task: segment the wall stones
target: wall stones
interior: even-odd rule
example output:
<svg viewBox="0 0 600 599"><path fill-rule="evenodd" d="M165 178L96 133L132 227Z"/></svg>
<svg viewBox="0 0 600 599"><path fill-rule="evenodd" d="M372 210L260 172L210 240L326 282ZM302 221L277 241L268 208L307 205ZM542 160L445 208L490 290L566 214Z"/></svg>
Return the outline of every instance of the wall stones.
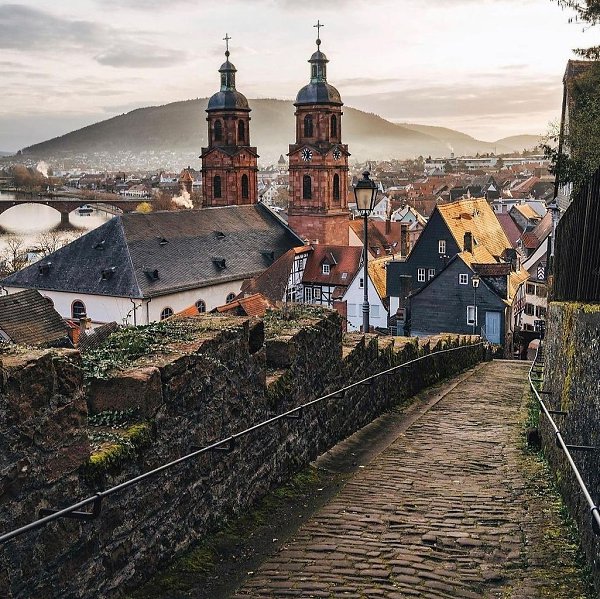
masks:
<svg viewBox="0 0 600 599"><path fill-rule="evenodd" d="M567 444L600 446L600 306L568 303L551 303L548 312L546 334L544 345L544 388L553 394L544 396L552 409L568 411L568 416L554 416ZM556 445L554 433L544 417L540 421L544 451L550 462L563 497L580 530L583 547L593 572L596 588L600 588L600 538L592 532L590 511L563 453ZM574 459L596 504L600 503L600 469L598 465L598 452L573 452Z"/></svg>
<svg viewBox="0 0 600 599"><path fill-rule="evenodd" d="M206 326L191 342L175 343L160 355L142 358L135 367L103 381L90 381L86 406L79 354L72 351L41 351L0 358L0 530L7 531L34 519L40 507L58 508L147 471L190 452L369 375L437 349L467 344L467 338L441 338L420 346L413 340L393 340L355 334L342 337L339 314L329 311L311 312L297 318L268 317L266 331L262 320L237 318L205 319ZM438 358L426 359L368 386L357 386L343 395L304 409L299 419L283 420L237 440L230 452L209 452L160 476L104 500L101 518L88 522L62 520L8 542L0 556L0 597L97 597L118 596L147 577L155 568L255 501L330 447L418 389L482 360L484 351L478 345ZM123 443L90 455L86 424L87 407L92 411L135 408L146 422L121 432Z"/></svg>

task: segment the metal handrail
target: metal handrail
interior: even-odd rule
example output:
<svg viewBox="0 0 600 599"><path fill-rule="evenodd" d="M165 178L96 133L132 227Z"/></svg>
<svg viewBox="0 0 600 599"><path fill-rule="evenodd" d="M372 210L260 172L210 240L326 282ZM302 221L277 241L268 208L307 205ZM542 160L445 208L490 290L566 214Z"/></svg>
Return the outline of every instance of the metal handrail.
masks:
<svg viewBox="0 0 600 599"><path fill-rule="evenodd" d="M538 358L542 345L541 340L536 352L536 355L529 370L528 379L531 387L539 403L555 434L557 445L561 448L565 455L581 490L590 509L592 520L592 527L595 534L600 535L600 510L599 506L595 504L581 475L577 466L574 461L569 449L570 447L574 449L586 447L588 449L593 449L586 446L570 446L565 442L559 429L552 417L551 412L546 406L534 384L532 377L532 371L538 362ZM563 413L556 411L554 413Z"/></svg>
<svg viewBox="0 0 600 599"><path fill-rule="evenodd" d="M62 517L67 517L82 520L92 520L98 518L101 512L101 504L103 499L144 481L178 465L201 455L209 451L233 449L236 440L269 425L284 419L298 419L304 409L328 399L341 399L347 391L360 386L371 384L375 379L430 357L459 350L470 349L486 344L482 341L478 343L456 347L429 353L404 363L395 366L370 376L282 413L199 449L117 485L99 492L92 496L59 510L42 509L39 514L47 514L35 521L0 536L0 545L18 536L41 527ZM91 505L93 506L91 512L79 510Z"/></svg>

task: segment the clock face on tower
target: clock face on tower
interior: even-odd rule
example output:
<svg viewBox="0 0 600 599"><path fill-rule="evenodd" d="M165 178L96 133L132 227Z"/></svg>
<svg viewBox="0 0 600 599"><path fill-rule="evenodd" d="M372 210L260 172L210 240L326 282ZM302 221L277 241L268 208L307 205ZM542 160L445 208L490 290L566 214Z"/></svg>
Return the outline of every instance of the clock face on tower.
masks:
<svg viewBox="0 0 600 599"><path fill-rule="evenodd" d="M339 149L337 147L335 150L334 148L332 155L334 159L335 160L339 160L341 157L341 153Z"/></svg>
<svg viewBox="0 0 600 599"><path fill-rule="evenodd" d="M312 151L308 148L304 148L301 153L301 157L304 161L308 162L312 160L313 155Z"/></svg>

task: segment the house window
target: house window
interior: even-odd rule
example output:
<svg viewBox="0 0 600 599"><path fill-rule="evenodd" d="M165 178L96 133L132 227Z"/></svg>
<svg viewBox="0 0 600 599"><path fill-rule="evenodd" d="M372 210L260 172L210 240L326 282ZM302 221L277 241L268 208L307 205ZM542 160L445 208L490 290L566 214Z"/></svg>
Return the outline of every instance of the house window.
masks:
<svg viewBox="0 0 600 599"><path fill-rule="evenodd" d="M468 325L472 325L477 324L477 308L474 306L471 305L467 306L467 323Z"/></svg>
<svg viewBox="0 0 600 599"><path fill-rule="evenodd" d="M360 278L359 279L359 288L362 289L364 288L364 278L362 277Z"/></svg>
<svg viewBox="0 0 600 599"><path fill-rule="evenodd" d="M529 316L534 316L534 312L535 308L533 304L527 303L525 305L525 314Z"/></svg>
<svg viewBox="0 0 600 599"><path fill-rule="evenodd" d="M371 304L370 307L370 316L375 318L379 317L379 307L380 306Z"/></svg>
<svg viewBox="0 0 600 599"><path fill-rule="evenodd" d="M243 121L239 119L238 124L238 141L241 142L245 142L245 126Z"/></svg>
<svg viewBox="0 0 600 599"><path fill-rule="evenodd" d="M323 263L322 266L322 273L327 275L330 274L330 265L326 263Z"/></svg>
<svg viewBox="0 0 600 599"><path fill-rule="evenodd" d="M428 271L428 280L430 280L434 278L435 276L435 272L436 272L434 268L430 268Z"/></svg>
<svg viewBox="0 0 600 599"><path fill-rule="evenodd" d="M546 308L542 306L536 306L535 309L535 316L539 318L545 319L546 317Z"/></svg>
<svg viewBox="0 0 600 599"><path fill-rule="evenodd" d="M442 255L446 254L446 240L439 240L438 243L438 251L440 255Z"/></svg>
<svg viewBox="0 0 600 599"><path fill-rule="evenodd" d="M200 299L194 303L199 313L205 313L206 311L206 305L205 301Z"/></svg>
<svg viewBox="0 0 600 599"><path fill-rule="evenodd" d="M537 285L536 292L537 297L546 298L547 296L547 289L545 285Z"/></svg>
<svg viewBox="0 0 600 599"><path fill-rule="evenodd" d="M312 199L312 184L311 177L308 175L304 175L303 178L303 199Z"/></svg>
<svg viewBox="0 0 600 599"><path fill-rule="evenodd" d="M339 201L340 199L340 179L338 174L335 174L333 178L333 200L335 201Z"/></svg>
<svg viewBox="0 0 600 599"><path fill-rule="evenodd" d="M313 288L311 287L305 287L304 290L304 302L307 303L312 303L313 299Z"/></svg>
<svg viewBox="0 0 600 599"><path fill-rule="evenodd" d="M226 304L232 303L235 298L236 294L232 292L226 296Z"/></svg>
<svg viewBox="0 0 600 599"><path fill-rule="evenodd" d="M529 295L535 295L536 291L536 287L535 284L531 283L527 283L526 288L526 293Z"/></svg>
<svg viewBox="0 0 600 599"><path fill-rule="evenodd" d="M332 115L331 118L331 137L337 137L338 133L337 132L337 119L336 115Z"/></svg>
<svg viewBox="0 0 600 599"><path fill-rule="evenodd" d="M221 181L221 177L217 175L213 177L213 190L214 198L221 198L222 196Z"/></svg>
<svg viewBox="0 0 600 599"><path fill-rule="evenodd" d="M249 196L249 183L248 176L244 174L241 179L242 198L246 200Z"/></svg>
<svg viewBox="0 0 600 599"><path fill-rule="evenodd" d="M214 124L214 141L222 141L223 135L223 128L222 123L220 120L216 120Z"/></svg>
<svg viewBox="0 0 600 599"><path fill-rule="evenodd" d="M417 271L417 281L420 282L425 282L426 278L426 269L424 268L418 268Z"/></svg>
<svg viewBox="0 0 600 599"><path fill-rule="evenodd" d="M304 119L304 136L307 137L312 137L313 135L313 120L312 115L306 115Z"/></svg>
<svg viewBox="0 0 600 599"><path fill-rule="evenodd" d="M73 319L78 319L86 317L86 308L83 302L79 300L75 300L72 304L72 308L71 313Z"/></svg>
<svg viewBox="0 0 600 599"><path fill-rule="evenodd" d="M459 284L464 285L468 285L469 281L469 277L468 274L464 274L462 273L460 274L459 275Z"/></svg>
<svg viewBox="0 0 600 599"><path fill-rule="evenodd" d="M315 287L313 290L313 296L314 300L321 300L322 295L320 287Z"/></svg>
<svg viewBox="0 0 600 599"><path fill-rule="evenodd" d="M359 305L355 304L348 304L348 317L355 317L358 315L357 306Z"/></svg>
<svg viewBox="0 0 600 599"><path fill-rule="evenodd" d="M160 318L161 321L173 316L174 313L171 307L166 307L161 311Z"/></svg>

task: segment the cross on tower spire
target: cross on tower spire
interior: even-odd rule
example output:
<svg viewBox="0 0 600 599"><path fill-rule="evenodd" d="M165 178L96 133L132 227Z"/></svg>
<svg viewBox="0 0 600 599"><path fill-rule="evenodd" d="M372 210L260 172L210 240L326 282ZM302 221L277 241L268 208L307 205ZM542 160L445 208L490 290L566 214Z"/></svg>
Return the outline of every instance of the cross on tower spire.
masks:
<svg viewBox="0 0 600 599"><path fill-rule="evenodd" d="M223 40L226 41L226 50L225 54L228 58L230 54L229 49L229 40L233 39L226 33L225 39L224 37Z"/></svg>
<svg viewBox="0 0 600 599"><path fill-rule="evenodd" d="M317 24L313 25L313 27L317 28L318 32L317 41L316 39L317 46L320 46L321 42L320 37L320 28L325 26L319 22L321 21L319 20L318 19Z"/></svg>

